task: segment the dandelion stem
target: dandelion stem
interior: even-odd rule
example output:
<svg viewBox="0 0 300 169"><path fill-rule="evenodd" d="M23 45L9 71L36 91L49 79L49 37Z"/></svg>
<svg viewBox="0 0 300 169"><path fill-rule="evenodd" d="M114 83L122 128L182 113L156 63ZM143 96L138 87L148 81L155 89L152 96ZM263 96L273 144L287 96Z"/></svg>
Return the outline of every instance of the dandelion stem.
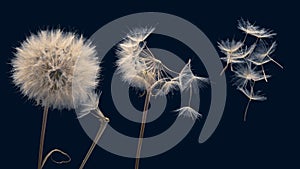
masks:
<svg viewBox="0 0 300 169"><path fill-rule="evenodd" d="M233 65L234 64L230 63L230 70L233 71Z"/></svg>
<svg viewBox="0 0 300 169"><path fill-rule="evenodd" d="M252 99L252 97L254 93L254 89L255 81L252 82L254 83L250 83L251 91L250 90L251 95L250 93L251 97L249 97L249 100L245 109L244 116L244 121L246 121L248 109L251 101Z"/></svg>
<svg viewBox="0 0 300 169"><path fill-rule="evenodd" d="M256 38L256 40L254 44L256 45L260 39L261 38ZM263 41L262 40L262 42L263 42Z"/></svg>
<svg viewBox="0 0 300 169"><path fill-rule="evenodd" d="M109 118L103 116L103 114L99 109L98 114L99 116L100 114L99 120L101 123L98 131L94 139L92 144L89 149L86 155L79 168L79 169L83 169L86 163L95 147L99 140L103 134L106 128L109 121Z"/></svg>
<svg viewBox="0 0 300 169"><path fill-rule="evenodd" d="M228 67L229 63L228 65L228 61L225 67L224 67L220 74L221 76L223 74Z"/></svg>
<svg viewBox="0 0 300 169"><path fill-rule="evenodd" d="M190 91L189 100L189 104L187 105L191 106L192 92L192 87L190 83Z"/></svg>
<svg viewBox="0 0 300 169"><path fill-rule="evenodd" d="M52 159L53 162L59 164L67 163L71 161L71 157L66 153L61 150L57 149L54 149L50 151L45 157L42 163L41 167L43 167L47 160L52 154L56 152L61 153L61 154L66 156L68 159L69 160L56 161Z"/></svg>
<svg viewBox="0 0 300 169"><path fill-rule="evenodd" d="M267 57L273 62L278 65L282 70L283 68L283 66L276 61L268 55Z"/></svg>
<svg viewBox="0 0 300 169"><path fill-rule="evenodd" d="M139 136L138 145L137 149L136 154L135 169L138 169L139 168L139 164L140 156L142 145L143 140L144 132L147 116L149 104L150 103L151 91L149 90L147 90L146 99L145 98L144 108L143 112L141 125L140 130Z"/></svg>
<svg viewBox="0 0 300 169"><path fill-rule="evenodd" d="M246 121L248 109L251 101L253 99L249 99L249 100L246 107L244 114L244 121Z"/></svg>
<svg viewBox="0 0 300 169"><path fill-rule="evenodd" d="M46 127L48 112L48 105L44 107L43 115L42 124L40 139L39 151L38 162L38 169L41 169L42 168L43 154L43 150L45 135Z"/></svg>
<svg viewBox="0 0 300 169"><path fill-rule="evenodd" d="M248 35L248 33L246 33L244 38L242 42L244 44Z"/></svg>
<svg viewBox="0 0 300 169"><path fill-rule="evenodd" d="M263 74L264 76L265 81L268 82L265 72L263 65L261 65Z"/></svg>

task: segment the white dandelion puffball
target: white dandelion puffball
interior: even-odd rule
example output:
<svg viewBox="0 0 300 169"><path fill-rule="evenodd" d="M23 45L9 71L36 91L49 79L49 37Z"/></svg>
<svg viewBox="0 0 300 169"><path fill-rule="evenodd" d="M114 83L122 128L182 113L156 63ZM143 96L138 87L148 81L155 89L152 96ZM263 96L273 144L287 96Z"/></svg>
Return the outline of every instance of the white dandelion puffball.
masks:
<svg viewBox="0 0 300 169"><path fill-rule="evenodd" d="M65 33L58 29L59 30L44 31L40 31L37 35L33 34L22 43L20 47L16 48L15 58L12 61L13 73L12 78L16 86L20 87L21 92L30 99L34 99L37 103L37 105L46 106L59 109L67 108L68 109L74 108L72 94L72 90L76 90L76 95L76 96L85 95L81 92L95 88L98 84L98 80L97 76L100 70L99 66L99 62L96 56L95 46L88 42L81 36L80 37L73 33ZM73 81L80 82L80 89L77 90L72 85ZM74 69L76 69L76 74L74 74Z"/></svg>

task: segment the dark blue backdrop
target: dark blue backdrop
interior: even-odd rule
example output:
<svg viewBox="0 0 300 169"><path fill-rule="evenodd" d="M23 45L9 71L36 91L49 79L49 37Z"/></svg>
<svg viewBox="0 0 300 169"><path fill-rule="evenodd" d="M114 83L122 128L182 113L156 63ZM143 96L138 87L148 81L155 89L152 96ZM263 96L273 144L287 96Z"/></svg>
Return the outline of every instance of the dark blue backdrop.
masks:
<svg viewBox="0 0 300 169"><path fill-rule="evenodd" d="M21 96L20 92L12 83L10 76L11 67L9 63L13 55L14 50L29 34L43 28L62 28L68 31L75 31L89 37L102 26L109 22L122 16L138 12L152 11L170 13L186 19L200 28L217 47L217 41L239 34L236 28L236 21L242 17L254 21L259 25L274 29L277 34L278 48L276 52L276 58L284 67L284 71L275 66L270 66L268 70L273 76L263 89L269 99L262 103L255 103L251 105L247 123L242 122L242 113L245 107L246 99L228 83L228 95L224 115L214 135L205 144L198 144L197 139L203 123L199 120L184 140L173 149L161 155L141 160L140 169L164 168L257 168L297 168L299 157L299 128L298 115L299 111L296 106L296 100L299 93L297 81L299 71L296 64L299 59L297 46L299 34L298 18L299 14L295 4L291 4L286 1L282 3L270 2L239 1L234 3L228 2L201 2L196 3L187 1L171 2L140 1L120 2L111 1L94 3L84 1L67 3L50 1L42 1L34 3L24 2L1 3L0 15L1 19L0 59L1 101L1 168L36 168L42 113L42 109L33 105L34 103ZM72 156L72 162L65 165L58 165L48 162L44 168L77 168L91 143L91 141L82 129L73 111L53 111L49 113L45 147L45 153L53 148L61 148ZM87 163L86 168L134 168L134 159L120 157L109 153L97 146L91 157ZM117 126L126 126L126 120ZM138 133L137 127L132 133Z"/></svg>

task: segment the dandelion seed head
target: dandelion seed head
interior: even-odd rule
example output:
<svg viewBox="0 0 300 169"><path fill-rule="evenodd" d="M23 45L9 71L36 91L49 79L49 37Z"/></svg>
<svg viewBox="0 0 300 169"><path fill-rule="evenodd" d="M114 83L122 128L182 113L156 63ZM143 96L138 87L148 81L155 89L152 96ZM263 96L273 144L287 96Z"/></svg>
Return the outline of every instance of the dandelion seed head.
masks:
<svg viewBox="0 0 300 169"><path fill-rule="evenodd" d="M38 105L61 109L65 108L69 109L74 108L72 94L72 83L74 79L81 82L82 90L81 89L76 92L80 92L84 89L92 88L97 85L97 77L99 70L99 62L96 57L95 47L91 45L91 43L86 42L84 38L79 37L72 33L65 33L58 29L59 30L45 31L41 31L36 35L33 34L26 39L16 50L15 57L12 61L13 73L12 78L16 86L20 87L21 92L30 99L34 99ZM75 76L74 73L75 65L76 65L77 72Z"/></svg>
<svg viewBox="0 0 300 169"><path fill-rule="evenodd" d="M156 59L146 45L145 39L154 31L154 28L137 28L130 31L130 32L119 45L118 49L117 54L119 58L117 62L118 70L122 75L122 80L130 84L131 86L136 87L142 89L149 89L153 84L164 76L162 64L160 60Z"/></svg>

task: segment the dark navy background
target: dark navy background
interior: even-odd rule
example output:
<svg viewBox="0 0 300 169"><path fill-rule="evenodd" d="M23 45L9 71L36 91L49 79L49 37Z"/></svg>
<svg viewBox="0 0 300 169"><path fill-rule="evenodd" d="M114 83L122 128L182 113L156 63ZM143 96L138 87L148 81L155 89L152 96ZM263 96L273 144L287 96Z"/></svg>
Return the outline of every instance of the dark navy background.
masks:
<svg viewBox="0 0 300 169"><path fill-rule="evenodd" d="M140 160L140 169L167 168L295 168L299 168L299 111L296 106L299 101L299 86L297 82L299 70L299 52L298 42L299 34L299 16L299 12L295 4L291 4L287 1L281 2L256 2L252 1L224 2L199 1L198 3L185 1L171 2L140 1L132 0L128 2L103 1L95 2L79 1L68 2L40 1L35 3L23 2L17 2L1 3L0 15L1 19L0 54L1 73L0 77L1 113L0 119L1 139L1 168L37 168L38 149L42 114L42 108L34 106L34 102L26 99L12 83L10 76L11 67L9 63L13 56L14 48L18 46L31 32L35 33L38 29L53 28L61 28L67 31L75 31L89 37L102 26L111 21L125 15L140 12L163 12L173 14L183 18L194 24L206 34L217 48L216 42L222 39L240 36L240 32L236 28L237 20L242 17L265 27L274 29L277 34L278 47L275 58L284 66L284 71L274 65L268 66L268 70L273 76L268 83L261 85L268 98L266 102L250 104L248 120L245 124L241 116L248 100L231 86L230 79L231 74L227 72L228 85L227 89L228 95L224 115L214 135L205 144L199 144L197 140L204 120L198 121L186 138L172 150L158 156ZM86 152L92 142L82 129L73 111L53 111L49 113L44 153L54 148L60 148L70 154L72 158L71 164L57 165L50 162L46 162L45 169L54 168L78 168ZM134 159L125 158L114 155L97 146L86 165L86 169L99 168L134 168ZM121 120L116 126L124 126L120 130L136 135L138 134L138 128L127 128L127 121ZM110 86L101 85L102 89L108 91ZM166 126L157 125L158 130ZM112 105L102 105L104 109ZM151 135L151 129L145 131Z"/></svg>

